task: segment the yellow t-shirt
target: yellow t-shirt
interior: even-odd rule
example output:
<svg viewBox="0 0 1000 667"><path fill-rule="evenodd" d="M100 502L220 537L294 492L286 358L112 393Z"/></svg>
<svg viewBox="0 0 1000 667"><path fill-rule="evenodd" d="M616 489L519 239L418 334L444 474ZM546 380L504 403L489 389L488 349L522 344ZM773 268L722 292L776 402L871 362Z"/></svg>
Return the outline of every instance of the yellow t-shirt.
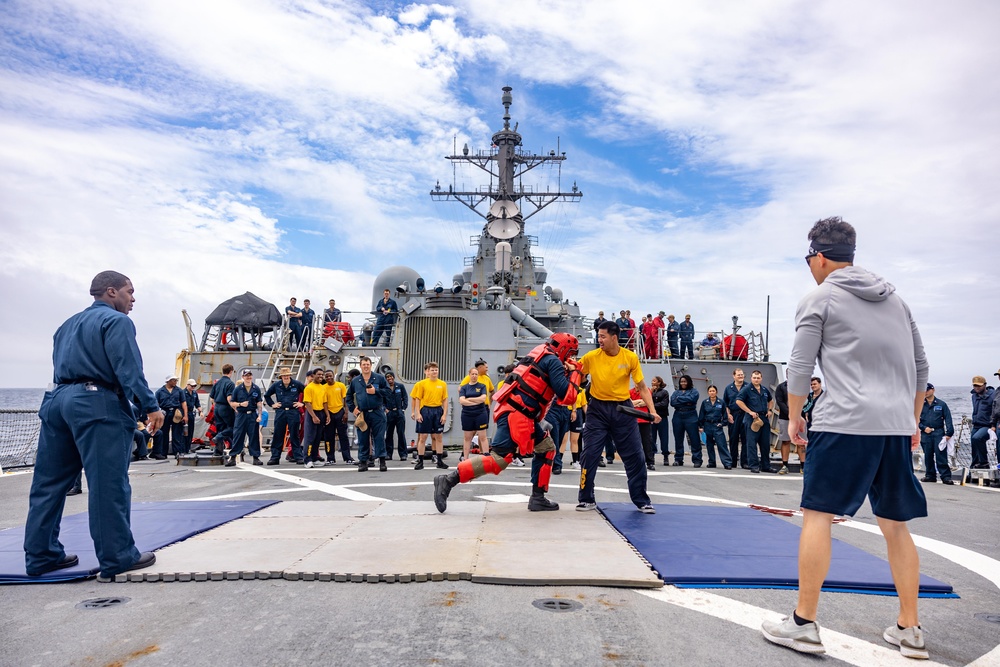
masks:
<svg viewBox="0 0 1000 667"><path fill-rule="evenodd" d="M577 396L576 403L575 401L574 409L579 410L587 405L587 400L585 391L580 391Z"/></svg>
<svg viewBox="0 0 1000 667"><path fill-rule="evenodd" d="M427 378L417 382L411 391L411 397L420 401L420 407L438 407L442 406L444 401L447 397L447 384L441 380L433 380Z"/></svg>
<svg viewBox="0 0 1000 667"><path fill-rule="evenodd" d="M347 391L346 385L338 381L336 381L332 384L323 385L326 390L326 400L328 409L332 413L336 413L343 409Z"/></svg>
<svg viewBox="0 0 1000 667"><path fill-rule="evenodd" d="M644 379L637 354L621 346L616 356L609 356L600 349L595 349L585 354L581 360L582 372L591 376L591 386L590 391L592 398L607 401L621 402L630 398L630 377L636 385Z"/></svg>
<svg viewBox="0 0 1000 667"><path fill-rule="evenodd" d="M489 376L480 375L478 381L486 386L488 392L491 393L495 390L493 383ZM469 384L470 380L470 376L466 375L459 385L462 386ZM485 404L486 406L490 405L490 399L488 393Z"/></svg>
<svg viewBox="0 0 1000 667"><path fill-rule="evenodd" d="M309 383L305 388L303 394L303 402L311 405L315 412L322 411L327 403L326 385L314 383Z"/></svg>

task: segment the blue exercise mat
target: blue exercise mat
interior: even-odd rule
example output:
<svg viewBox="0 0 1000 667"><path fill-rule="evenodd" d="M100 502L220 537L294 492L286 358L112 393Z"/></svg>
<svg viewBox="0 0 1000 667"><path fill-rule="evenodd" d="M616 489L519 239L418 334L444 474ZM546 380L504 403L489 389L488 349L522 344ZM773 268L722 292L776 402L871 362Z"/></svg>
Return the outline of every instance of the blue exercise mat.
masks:
<svg viewBox="0 0 1000 667"><path fill-rule="evenodd" d="M598 507L612 524L654 568L664 582L682 587L705 588L798 588L797 558L800 528L775 516L748 508L674 505L656 505L657 515L643 515L630 503L601 503ZM872 594L896 595L888 562L853 546L833 539L831 565L823 590ZM951 586L921 574L920 597L956 597Z"/></svg>
<svg viewBox="0 0 1000 667"><path fill-rule="evenodd" d="M220 501L179 501L136 503L132 505L131 527L139 552L153 551L239 518L279 502L274 500L254 500ZM58 570L39 577L27 577L23 547L24 526L0 531L0 584L21 583L49 583L83 579L94 576L100 571L90 534L88 512L63 517L59 537L67 552L78 556L80 562L76 567Z"/></svg>

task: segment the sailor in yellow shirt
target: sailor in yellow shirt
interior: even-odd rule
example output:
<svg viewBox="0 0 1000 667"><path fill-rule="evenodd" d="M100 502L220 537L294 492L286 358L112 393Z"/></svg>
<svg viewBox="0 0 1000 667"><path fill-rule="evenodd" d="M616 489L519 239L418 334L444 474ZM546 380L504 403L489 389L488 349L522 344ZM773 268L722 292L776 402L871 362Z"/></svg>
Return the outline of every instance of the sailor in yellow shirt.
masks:
<svg viewBox="0 0 1000 667"><path fill-rule="evenodd" d="M443 427L447 419L447 384L438 378L439 370L438 363L432 361L424 365L425 379L416 383L411 391L411 418L415 420L418 437L417 444L417 463L414 470L424 469L423 460L427 435L431 434L432 448L437 468L446 470L449 466L443 462Z"/></svg>
<svg viewBox="0 0 1000 667"><path fill-rule="evenodd" d="M312 468L318 459L319 445L325 425L329 420L329 414L327 410L327 392L324 383L324 373L322 369L317 369L313 371L312 381L305 388L303 392L303 401L306 411L306 417L304 421L304 436L303 440L304 452L303 459L306 467Z"/></svg>
<svg viewBox="0 0 1000 667"><path fill-rule="evenodd" d="M599 325L598 338L599 348L584 355L581 361L582 372L591 376L590 396L586 423L583 430L584 444L581 465L581 479L577 511L596 510L594 489L599 460L609 441L613 442L625 466L630 498L641 512L649 514L656 513L646 491L647 475L645 457L642 447L636 417L616 411L619 405L632 406L630 398L630 380L634 383L655 424L661 420L654 408L650 391L645 383L637 355L630 350L620 347L618 343L619 326L614 322L606 321Z"/></svg>
<svg viewBox="0 0 1000 667"><path fill-rule="evenodd" d="M335 462L336 444L335 440L339 438L342 461L351 462L351 446L347 435L348 417L345 408L345 402L347 391L346 385L336 380L336 376L332 370L326 370L325 375L325 383L327 403L327 410L329 414L329 420L324 429L323 440L326 446L327 459L325 466L332 466Z"/></svg>
<svg viewBox="0 0 1000 667"><path fill-rule="evenodd" d="M571 421L569 431L570 445L573 469L580 469L580 440L584 425L588 401L587 400L586 392L580 392L577 397L577 400L571 412Z"/></svg>

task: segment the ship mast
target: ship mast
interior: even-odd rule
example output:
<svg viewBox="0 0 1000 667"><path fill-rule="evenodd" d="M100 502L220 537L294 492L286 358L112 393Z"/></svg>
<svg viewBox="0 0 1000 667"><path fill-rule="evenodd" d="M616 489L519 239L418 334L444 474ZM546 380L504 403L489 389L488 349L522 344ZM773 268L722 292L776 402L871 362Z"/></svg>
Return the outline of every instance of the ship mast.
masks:
<svg viewBox="0 0 1000 667"><path fill-rule="evenodd" d="M462 154L445 156L452 163L466 162L490 175L490 184L468 191L458 190L454 181L445 191L439 181L429 195L436 201L457 200L486 221L481 232L472 242L478 249L475 256L467 258L463 275L466 285L484 286L472 298L473 307L503 308L513 302L524 302L544 286L547 277L541 257L533 257L531 249L538 239L525 234L525 221L556 201L579 201L582 195L575 182L568 193L561 190L561 164L566 158L565 153L552 150L546 155L525 152L522 148L522 137L510 123L511 87L505 85L501 101L504 107L503 128L493 135L491 149L471 152L467 144L463 147ZM523 175L545 163L555 163L559 168L556 192L538 190L522 182Z"/></svg>

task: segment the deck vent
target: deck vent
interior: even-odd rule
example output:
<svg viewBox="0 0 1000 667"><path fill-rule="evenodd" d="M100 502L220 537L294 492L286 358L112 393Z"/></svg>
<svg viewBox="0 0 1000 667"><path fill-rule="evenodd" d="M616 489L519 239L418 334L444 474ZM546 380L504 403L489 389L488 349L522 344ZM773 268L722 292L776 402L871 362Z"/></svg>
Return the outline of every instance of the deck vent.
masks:
<svg viewBox="0 0 1000 667"><path fill-rule="evenodd" d="M539 609L560 613L576 611L582 609L583 605L576 601L559 598L544 598L533 601L532 605Z"/></svg>
<svg viewBox="0 0 1000 667"><path fill-rule="evenodd" d="M403 362L399 370L401 378L404 382L413 383L424 378L423 365L429 361L437 361L440 369L440 379L450 383L461 381L467 371L468 323L463 317L408 317L405 321L402 356Z"/></svg>

